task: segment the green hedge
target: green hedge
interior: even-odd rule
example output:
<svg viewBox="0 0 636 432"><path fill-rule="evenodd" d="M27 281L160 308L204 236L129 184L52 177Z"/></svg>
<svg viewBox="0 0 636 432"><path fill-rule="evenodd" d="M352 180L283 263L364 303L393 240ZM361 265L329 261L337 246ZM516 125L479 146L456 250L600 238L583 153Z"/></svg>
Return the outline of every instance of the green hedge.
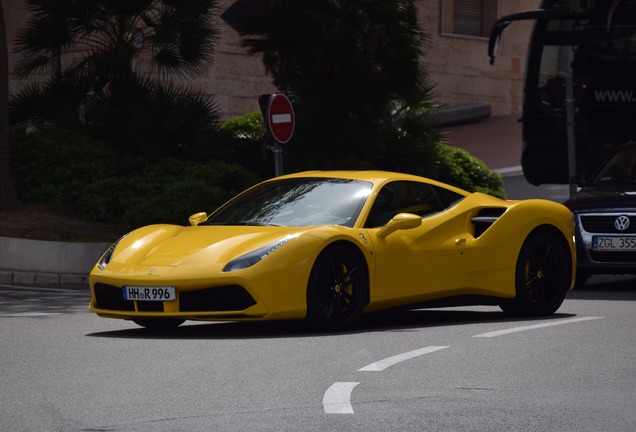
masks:
<svg viewBox="0 0 636 432"><path fill-rule="evenodd" d="M439 142L423 154L426 160L418 160L413 151L405 152L404 157L409 159L409 164L420 169L414 169L414 174L424 175L471 192L482 192L501 198L505 196L501 176L487 167L484 162L462 149ZM242 155L240 159L232 160L266 177L274 162L268 162L264 165L259 151L268 140L261 114L255 112L226 121L221 126L221 130L227 132L235 155ZM293 170L366 169L394 169L381 165L382 161L375 163L361 159L343 158L337 155L321 155L318 149L313 155L305 154L303 159L285 160L284 166Z"/></svg>
<svg viewBox="0 0 636 432"><path fill-rule="evenodd" d="M24 202L42 204L60 208L82 219L114 224L126 229L154 223L187 224L188 215L201 211L210 212L236 194L266 177L270 162L263 160L258 152L267 136L260 132L262 125L254 114L245 118L232 121L224 128L236 138L225 143L235 148L236 158L230 161L206 161L200 162L172 159L149 161L143 158L123 155L103 143L97 142L78 133L57 129L49 129L12 139L13 172L19 196ZM438 160L434 172L437 180L471 191L479 191L500 197L504 196L501 177L486 167L484 163L464 150L439 143L436 150ZM350 167L338 166L344 162L337 159L316 162L306 161L307 169L337 169ZM248 167L240 163L242 153ZM364 165L356 168L371 169L376 167Z"/></svg>
<svg viewBox="0 0 636 432"><path fill-rule="evenodd" d="M13 173L19 196L24 202L44 204L64 209L84 219L115 224L129 228L154 223L168 223L187 224L189 214L200 211L211 211L237 193L260 180L255 174L238 165L220 161L198 162L168 159L152 162L141 158L121 155L102 143L96 142L77 133L56 129L50 129L34 133L12 140Z"/></svg>
<svg viewBox="0 0 636 432"><path fill-rule="evenodd" d="M439 166L437 180L447 183L471 192L483 192L501 198L505 197L501 175L489 169L484 162L470 154L470 153L463 149L440 143L438 146Z"/></svg>

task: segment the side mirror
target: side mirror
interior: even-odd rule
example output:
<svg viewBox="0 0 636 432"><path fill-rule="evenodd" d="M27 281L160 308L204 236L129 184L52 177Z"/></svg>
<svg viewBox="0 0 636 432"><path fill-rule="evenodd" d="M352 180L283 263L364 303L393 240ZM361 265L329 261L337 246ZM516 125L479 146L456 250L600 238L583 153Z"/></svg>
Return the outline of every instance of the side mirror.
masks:
<svg viewBox="0 0 636 432"><path fill-rule="evenodd" d="M414 214L406 213L400 213L394 217L382 228L378 231L377 236L380 238L384 238L395 231L399 230L403 230L415 228L421 225L422 221L422 217Z"/></svg>
<svg viewBox="0 0 636 432"><path fill-rule="evenodd" d="M203 212L199 212L194 214L189 217L189 221L191 226L197 226L202 223L206 221L208 217L207 213Z"/></svg>
<svg viewBox="0 0 636 432"><path fill-rule="evenodd" d="M565 7L560 8L532 10L516 13L499 18L493 25L491 29L488 47L488 55L490 58L490 64L494 65L497 50L500 39L503 32L513 21L526 20L555 19L566 19L576 17L576 14L572 13L569 8Z"/></svg>

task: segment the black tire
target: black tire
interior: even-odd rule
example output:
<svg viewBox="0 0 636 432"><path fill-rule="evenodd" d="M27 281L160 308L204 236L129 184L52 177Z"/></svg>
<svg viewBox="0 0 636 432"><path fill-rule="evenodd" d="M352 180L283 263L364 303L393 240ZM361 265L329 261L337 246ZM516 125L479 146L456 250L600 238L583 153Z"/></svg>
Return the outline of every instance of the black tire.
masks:
<svg viewBox="0 0 636 432"><path fill-rule="evenodd" d="M145 318L143 319L134 319L133 322L140 326L152 330L168 330L175 329L186 321L182 319L168 318Z"/></svg>
<svg viewBox="0 0 636 432"><path fill-rule="evenodd" d="M347 329L353 326L360 317L368 301L369 282L367 268L363 258L349 247L342 245L335 245L327 248L316 259L309 278L307 290L307 321L314 329L324 331L334 331Z"/></svg>
<svg viewBox="0 0 636 432"><path fill-rule="evenodd" d="M553 314L562 304L570 286L571 278L571 269L569 255L563 243L557 236L547 232L534 232L528 237L521 248L517 261L515 278L516 290L516 297L514 301L499 305L503 311L514 316L543 316Z"/></svg>

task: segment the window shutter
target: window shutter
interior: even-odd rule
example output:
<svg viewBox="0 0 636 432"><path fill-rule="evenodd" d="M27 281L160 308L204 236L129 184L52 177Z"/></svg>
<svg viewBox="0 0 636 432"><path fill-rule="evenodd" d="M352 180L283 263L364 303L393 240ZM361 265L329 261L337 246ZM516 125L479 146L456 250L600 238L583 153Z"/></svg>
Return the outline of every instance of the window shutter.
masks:
<svg viewBox="0 0 636 432"><path fill-rule="evenodd" d="M476 36L483 36L484 34L483 26L484 20L484 9L483 0L454 0L453 5L453 33Z"/></svg>

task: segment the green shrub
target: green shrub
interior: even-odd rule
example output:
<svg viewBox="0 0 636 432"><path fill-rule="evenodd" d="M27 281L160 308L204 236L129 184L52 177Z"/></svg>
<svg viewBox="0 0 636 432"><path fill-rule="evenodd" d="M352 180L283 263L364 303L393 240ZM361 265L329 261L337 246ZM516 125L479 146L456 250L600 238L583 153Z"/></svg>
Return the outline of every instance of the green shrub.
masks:
<svg viewBox="0 0 636 432"><path fill-rule="evenodd" d="M263 178L268 178L274 176L273 160L272 153L265 148L270 144L272 139L266 129L261 112L253 112L242 116L236 117L225 121L219 126L218 130L221 140L227 143L225 146L226 152L226 160L243 166L249 170L254 172Z"/></svg>
<svg viewBox="0 0 636 432"><path fill-rule="evenodd" d="M126 167L134 164L131 158L120 158L103 143L96 142L78 133L57 129L49 129L30 134L14 142L12 146L13 172L19 196L24 201L30 203L42 203L69 210L89 220L100 220L104 214L118 215L118 191L124 190L122 174L128 171Z"/></svg>
<svg viewBox="0 0 636 432"><path fill-rule="evenodd" d="M440 142L422 142L421 137L417 139L400 141L401 145L393 145L382 158L374 163L361 158L345 157L341 155L327 152L321 148L316 148L310 151L299 152L291 146L285 155L284 166L286 172L293 172L309 170L350 169L354 170L375 169L386 169L426 176L472 192L477 191L503 198L504 192L501 176L488 168L483 162L466 151ZM227 120L219 128L225 135L224 139L231 144L233 156L232 162L240 164L257 173L263 178L271 177L273 173L273 161L264 162L262 155L262 147L270 141L260 112L254 112L246 115ZM416 129L421 132L426 129L422 126ZM299 148L303 144L295 142L295 146Z"/></svg>
<svg viewBox="0 0 636 432"><path fill-rule="evenodd" d="M483 192L500 198L504 198L503 182L501 176L487 167L484 162L475 157L465 150L441 143L438 143L438 150L439 163L436 178L438 180L472 192Z"/></svg>
<svg viewBox="0 0 636 432"><path fill-rule="evenodd" d="M163 159L155 161L118 153L108 146L74 132L57 129L47 129L12 140L13 172L19 196L24 202L42 204L62 209L83 219L114 224L127 229L154 223L187 224L189 215L201 211L210 212L236 194L269 175L260 175L236 163L214 160L206 162L198 162L175 159ZM437 161L429 166L430 177L469 191L479 191L500 197L504 196L501 177L486 167L484 163L464 150L439 143L436 147ZM375 169L366 162L358 160L343 160L333 157L315 161L289 161L289 166L303 169ZM258 134L239 137L254 146L261 138ZM249 119L241 126L228 128L234 131L249 130Z"/></svg>
<svg viewBox="0 0 636 432"><path fill-rule="evenodd" d="M164 223L187 224L189 215L197 212L204 211L209 213L233 196L260 180L256 175L237 165L219 161L211 161L201 165L175 160L164 160L146 167L139 176L130 181L133 198L129 203L124 214L124 219L134 226L146 225L150 223Z"/></svg>
<svg viewBox="0 0 636 432"><path fill-rule="evenodd" d="M214 160L203 163L173 159L150 161L143 158L120 154L105 145L74 132L56 129L47 129L15 139L12 144L13 171L19 196L24 202L44 204L65 210L84 219L117 224L123 227L131 228L152 223L172 223L187 224L189 214L199 211L210 211L240 191L256 183L260 177L238 165Z"/></svg>

